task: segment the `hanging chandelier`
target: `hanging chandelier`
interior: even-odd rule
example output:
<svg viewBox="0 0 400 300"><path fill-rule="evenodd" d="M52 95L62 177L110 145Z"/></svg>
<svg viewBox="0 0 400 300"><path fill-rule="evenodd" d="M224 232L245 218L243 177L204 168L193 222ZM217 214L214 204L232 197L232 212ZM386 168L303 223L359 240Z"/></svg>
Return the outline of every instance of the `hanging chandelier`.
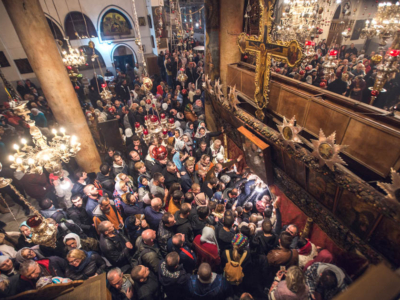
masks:
<svg viewBox="0 0 400 300"><path fill-rule="evenodd" d="M312 39L323 33L322 26L326 25L323 16L324 9L323 5L329 5L329 2L323 3L317 0L285 0L283 5L285 5L280 22L277 26L274 27L273 34L277 40L287 41L295 39L304 43L307 40Z"/></svg>
<svg viewBox="0 0 400 300"><path fill-rule="evenodd" d="M16 153L8 157L11 162L11 168L24 173L41 174L43 173L43 168L45 168L47 172L56 174L62 174L62 169L61 162L68 163L71 157L74 157L80 149L80 144L75 136L66 135L65 129L60 128L61 135L57 135L56 129L53 129L54 136L51 141L47 141L47 139L41 132L39 128L35 126L35 122L29 118L30 111L26 107L27 102L22 103L10 102L10 106L16 115L23 117L30 127L30 132L34 145L33 147L27 145L27 141L25 139L21 139L21 146L15 143L13 147Z"/></svg>
<svg viewBox="0 0 400 300"><path fill-rule="evenodd" d="M389 2L384 2L378 4L378 10L375 16L372 21L366 20L366 24L365 28L361 30L360 38L365 39L369 39L377 35L381 40L380 45L385 46L388 39L394 38L400 29L400 3L393 4Z"/></svg>
<svg viewBox="0 0 400 300"><path fill-rule="evenodd" d="M74 66L76 67L87 64L86 63L86 57L83 53L83 50L72 48L69 42L69 38L65 36L65 39L67 43L69 51L64 50L61 52L63 57L62 58L63 62L66 67L70 66Z"/></svg>

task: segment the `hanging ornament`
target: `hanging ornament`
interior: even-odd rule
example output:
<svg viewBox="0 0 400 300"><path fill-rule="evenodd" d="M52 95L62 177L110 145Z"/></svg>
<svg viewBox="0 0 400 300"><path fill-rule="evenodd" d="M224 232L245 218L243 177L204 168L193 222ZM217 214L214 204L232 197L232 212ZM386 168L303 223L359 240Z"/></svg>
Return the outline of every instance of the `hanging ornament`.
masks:
<svg viewBox="0 0 400 300"><path fill-rule="evenodd" d="M339 164L348 165L340 158L339 153L343 150L349 146L343 145L339 145L335 144L335 138L336 132L333 132L330 136L326 137L322 129L320 129L319 136L319 140L311 140L314 147L312 154L315 157L319 160L319 166L321 167L325 164L334 172L334 166L337 162Z"/></svg>

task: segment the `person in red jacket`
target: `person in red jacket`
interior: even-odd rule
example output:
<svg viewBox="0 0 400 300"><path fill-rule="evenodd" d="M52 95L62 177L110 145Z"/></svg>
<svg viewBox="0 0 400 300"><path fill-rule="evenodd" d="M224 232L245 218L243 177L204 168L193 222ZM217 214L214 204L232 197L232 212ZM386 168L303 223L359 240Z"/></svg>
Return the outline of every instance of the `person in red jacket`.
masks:
<svg viewBox="0 0 400 300"><path fill-rule="evenodd" d="M208 263L211 267L214 272L217 270L219 265L220 265L221 261L219 254L219 248L214 229L211 227L205 226L202 231L202 234L195 237L193 244L197 257L197 261L198 265L204 263Z"/></svg>

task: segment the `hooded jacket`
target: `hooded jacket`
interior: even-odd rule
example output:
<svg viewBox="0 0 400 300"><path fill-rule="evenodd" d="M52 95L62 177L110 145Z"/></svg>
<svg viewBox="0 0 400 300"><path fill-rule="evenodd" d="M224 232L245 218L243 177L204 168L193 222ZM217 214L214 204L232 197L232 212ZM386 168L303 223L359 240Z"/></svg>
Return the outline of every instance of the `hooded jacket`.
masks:
<svg viewBox="0 0 400 300"><path fill-rule="evenodd" d="M167 269L165 259L159 263L158 270L158 277L160 284L164 287L164 291L167 295L168 299L182 299L182 290L186 285L189 279L190 279L190 275L186 273L182 265L178 265L177 269L173 273Z"/></svg>
<svg viewBox="0 0 400 300"><path fill-rule="evenodd" d="M188 293L191 299L196 300L204 299L211 300L216 300L225 299L232 295L233 295L232 288L231 286L222 275L213 273L211 279L211 283L202 283L197 275L192 275L188 283L187 288Z"/></svg>

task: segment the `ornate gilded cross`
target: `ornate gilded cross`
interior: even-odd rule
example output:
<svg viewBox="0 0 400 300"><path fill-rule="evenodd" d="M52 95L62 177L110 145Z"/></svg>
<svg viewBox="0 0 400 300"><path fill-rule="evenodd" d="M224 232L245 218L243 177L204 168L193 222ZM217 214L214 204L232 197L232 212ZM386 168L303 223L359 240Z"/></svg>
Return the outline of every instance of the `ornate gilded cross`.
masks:
<svg viewBox="0 0 400 300"><path fill-rule="evenodd" d="M268 98L270 75L271 58L287 64L290 68L300 64L303 57L303 50L297 40L287 41L289 42L277 41L272 44L270 35L272 28L272 24L273 20L272 16L275 0L259 0L260 10L259 35L248 36L246 33L242 33L238 36L237 43L242 54L247 53L256 54L256 70L255 85L256 87L254 96L257 106L256 117L263 122L264 116L263 109L268 105Z"/></svg>

